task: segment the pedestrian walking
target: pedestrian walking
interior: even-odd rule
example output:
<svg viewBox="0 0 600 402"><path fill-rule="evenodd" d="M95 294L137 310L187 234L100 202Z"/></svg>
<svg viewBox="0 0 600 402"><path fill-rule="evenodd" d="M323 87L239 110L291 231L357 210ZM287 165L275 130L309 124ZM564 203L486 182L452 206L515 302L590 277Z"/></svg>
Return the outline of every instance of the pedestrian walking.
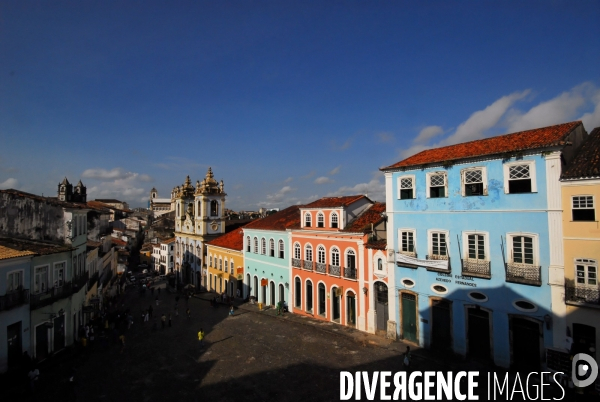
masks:
<svg viewBox="0 0 600 402"><path fill-rule="evenodd" d="M29 373L28 371L29 387L31 394L35 393L35 391L39 377L40 373L38 368L35 366L31 366Z"/></svg>
<svg viewBox="0 0 600 402"><path fill-rule="evenodd" d="M230 305L230 308L229 315L232 316L234 315L234 309L233 305Z"/></svg>
<svg viewBox="0 0 600 402"><path fill-rule="evenodd" d="M189 307L186 311L188 319L192 318L191 317L191 313Z"/></svg>
<svg viewBox="0 0 600 402"><path fill-rule="evenodd" d="M166 321L166 315L163 313L161 317L161 321L162 329L166 328L165 327Z"/></svg>
<svg viewBox="0 0 600 402"><path fill-rule="evenodd" d="M168 323L169 327L172 327L172 316L170 312L169 316L169 320Z"/></svg>
<svg viewBox="0 0 600 402"><path fill-rule="evenodd" d="M403 364L405 371L408 371L410 366L411 361L411 357L410 348L408 345L406 351L404 354Z"/></svg>
<svg viewBox="0 0 600 402"><path fill-rule="evenodd" d="M144 318L144 322L148 322L150 318L150 315L149 310L147 310Z"/></svg>
<svg viewBox="0 0 600 402"><path fill-rule="evenodd" d="M202 327L198 333L198 338L200 347L204 346L203 345L203 340L205 336L205 334Z"/></svg>

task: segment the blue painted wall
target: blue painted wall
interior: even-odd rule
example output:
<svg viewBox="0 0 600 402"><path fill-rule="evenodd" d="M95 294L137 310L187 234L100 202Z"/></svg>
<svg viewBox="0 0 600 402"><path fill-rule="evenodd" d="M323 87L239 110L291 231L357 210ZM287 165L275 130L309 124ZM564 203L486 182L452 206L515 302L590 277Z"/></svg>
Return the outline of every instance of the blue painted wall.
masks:
<svg viewBox="0 0 600 402"><path fill-rule="evenodd" d="M254 288L254 276L258 277L259 287L258 291L259 301L264 303L260 282L261 278L265 278L275 283L276 293L276 303L279 299L279 284L282 284L284 289L284 300L289 303L290 301L290 291L289 280L290 276L289 255L290 249L287 231L248 229L244 228L244 261L245 265L244 272L244 289L247 293L247 274L250 274L251 278L250 286ZM285 253L283 258L279 258L278 247L279 240L283 240ZM269 240L273 238L275 245L275 256L271 257L269 253ZM264 236L267 246L265 255L260 254L261 250L260 241ZM253 240L257 236L259 245L258 254L254 254L254 247ZM247 252L247 237L250 236L251 242L251 251ZM267 290L267 300L270 300L270 287ZM250 294L254 295L254 289L252 289ZM288 287L284 286L288 282ZM245 292L244 296L249 295Z"/></svg>
<svg viewBox="0 0 600 402"><path fill-rule="evenodd" d="M393 214L393 237L389 243L397 252L400 248L399 229L403 228L416 230L416 250L419 259L424 259L428 252L428 230L437 229L449 231L448 247L451 269L451 277L420 267L416 269L395 266L395 285L397 290L407 290L417 294L418 310L418 336L420 345L429 346L431 335L431 323L430 296L452 299L453 345L455 352L465 354L467 350L465 306L478 305L482 308L492 310L493 353L496 364L507 367L510 363L509 314L531 317L543 322L545 314L551 314L551 293L548 285L549 247L548 213L541 211L547 208L545 159L540 154L522 159L535 161L537 193L505 194L503 164L502 160L495 160L455 165L449 168L438 167L394 172L392 176L393 203L388 208L388 214ZM508 257L506 233L521 232L534 233L539 236L538 247L542 276L541 287L506 282L504 259ZM461 258L467 246L463 241L462 231L488 232L492 279L471 278L467 280L461 279ZM461 196L461 170L466 168L486 166L488 196ZM448 198L426 198L426 173L446 170L448 182ZM398 200L398 177L414 174L416 185L416 199ZM519 299L527 299L539 307L536 312L523 312L516 309L511 302ZM397 330L401 333L401 313L398 292L394 292L397 315L393 319L398 323ZM489 296L486 302L474 302L467 294L472 291L477 291ZM544 346L552 346L552 331L543 327ZM438 294L430 288L436 284L443 285L449 290L446 294ZM407 288L402 282L406 277L416 282L413 288ZM471 286L457 283L457 281L475 285Z"/></svg>

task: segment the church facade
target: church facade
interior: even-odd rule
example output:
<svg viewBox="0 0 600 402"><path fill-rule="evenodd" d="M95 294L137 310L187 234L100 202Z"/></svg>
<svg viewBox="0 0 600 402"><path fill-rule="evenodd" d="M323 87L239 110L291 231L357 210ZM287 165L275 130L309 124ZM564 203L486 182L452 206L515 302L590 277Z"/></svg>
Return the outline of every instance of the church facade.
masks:
<svg viewBox="0 0 600 402"><path fill-rule="evenodd" d="M224 215L226 194L224 190L224 184L222 180L218 183L214 178L211 168L209 168L204 180L196 182L195 188L191 183L189 176L181 187L177 186L174 191L175 217L175 270L178 276L178 281L185 284L191 284L197 287L206 286L206 265L202 258L206 253L206 243L225 233L225 219Z"/></svg>
<svg viewBox="0 0 600 402"><path fill-rule="evenodd" d="M153 216L156 217L172 211L173 211L174 207L175 189L171 192L171 198L158 198L158 194L157 189L153 187L150 192L149 207L150 210L153 211Z"/></svg>

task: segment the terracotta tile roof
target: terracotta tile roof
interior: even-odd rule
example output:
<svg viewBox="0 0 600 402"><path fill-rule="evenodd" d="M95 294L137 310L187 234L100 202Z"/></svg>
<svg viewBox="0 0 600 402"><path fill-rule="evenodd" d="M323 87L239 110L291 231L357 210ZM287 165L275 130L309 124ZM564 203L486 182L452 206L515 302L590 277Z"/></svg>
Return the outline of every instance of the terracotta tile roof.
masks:
<svg viewBox="0 0 600 402"><path fill-rule="evenodd" d="M306 206L295 205L260 219L255 220L244 226L244 229L253 229L276 230L283 230L295 228L300 228L300 217L299 208Z"/></svg>
<svg viewBox="0 0 600 402"><path fill-rule="evenodd" d="M90 206L92 208L102 210L112 210L130 213L134 211L127 209L120 209L105 203L100 200L94 200L92 201L88 201L86 204ZM110 200L106 200L104 201L108 201Z"/></svg>
<svg viewBox="0 0 600 402"><path fill-rule="evenodd" d="M28 251L38 255L46 255L64 252L74 250L72 247L62 244L37 241L13 238L0 238L0 245L15 250L24 251Z"/></svg>
<svg viewBox="0 0 600 402"><path fill-rule="evenodd" d="M239 251L243 250L243 229L239 228L232 231L223 235L207 243L209 245L221 247Z"/></svg>
<svg viewBox="0 0 600 402"><path fill-rule="evenodd" d="M370 249L385 250L387 245L387 241L386 239L382 239L380 240L372 241L367 243L365 246L366 248Z"/></svg>
<svg viewBox="0 0 600 402"><path fill-rule="evenodd" d="M111 238L112 243L117 245L120 246L126 246L127 244L128 243L124 241L119 239L113 238Z"/></svg>
<svg viewBox="0 0 600 402"><path fill-rule="evenodd" d="M87 243L86 243L88 247L99 247L103 245L101 244L103 243L90 240L87 240Z"/></svg>
<svg viewBox="0 0 600 402"><path fill-rule="evenodd" d="M586 140L582 145L574 159L565 170L565 172L561 175L561 179L595 178L600 177L600 127L593 129Z"/></svg>
<svg viewBox="0 0 600 402"><path fill-rule="evenodd" d="M161 242L161 244L169 244L175 242L176 239L174 238L175 237L171 238L167 240Z"/></svg>
<svg viewBox="0 0 600 402"><path fill-rule="evenodd" d="M35 255L35 253L27 250L16 250L9 247L7 247L0 245L0 260L10 259L13 258L27 256L31 256Z"/></svg>
<svg viewBox="0 0 600 402"><path fill-rule="evenodd" d="M580 120L567 123L509 134L437 148L426 150L416 154L395 164L379 169L383 171L399 168L416 166L475 157L501 154L557 146L564 145L566 137L577 127L583 124Z"/></svg>
<svg viewBox="0 0 600 402"><path fill-rule="evenodd" d="M384 219L381 215L382 212L385 212L386 208L386 203L377 202L347 224L345 228L341 231L346 232L366 232L371 230L371 224L375 225Z"/></svg>
<svg viewBox="0 0 600 402"><path fill-rule="evenodd" d="M364 195L352 195L354 196L332 197L325 197L305 205L301 208L325 208L344 207L348 206L357 201L363 198L368 198Z"/></svg>
<svg viewBox="0 0 600 402"><path fill-rule="evenodd" d="M45 202L46 204L55 205L67 208L78 209L87 209L87 205L84 203L80 203L61 201L55 197L44 197L37 195L13 189L7 189L5 190L0 190L0 193L10 194L11 195L22 198L27 198L32 199L38 201Z"/></svg>

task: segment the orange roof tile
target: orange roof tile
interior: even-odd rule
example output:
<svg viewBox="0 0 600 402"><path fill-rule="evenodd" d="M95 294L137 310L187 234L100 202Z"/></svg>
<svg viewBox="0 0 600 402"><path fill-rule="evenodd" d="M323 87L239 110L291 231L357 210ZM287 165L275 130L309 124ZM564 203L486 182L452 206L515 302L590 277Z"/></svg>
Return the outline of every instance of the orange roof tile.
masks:
<svg viewBox="0 0 600 402"><path fill-rule="evenodd" d="M600 127L593 129L584 143L583 143L574 159L565 170L561 177L563 179L595 178L600 177Z"/></svg>
<svg viewBox="0 0 600 402"><path fill-rule="evenodd" d="M126 246L127 244L128 243L124 241L119 239L113 238L111 238L112 243L121 246Z"/></svg>
<svg viewBox="0 0 600 402"><path fill-rule="evenodd" d="M365 245L366 248L370 249L385 250L387 245L387 241L386 239L382 239L380 240L372 241L366 244Z"/></svg>
<svg viewBox="0 0 600 402"><path fill-rule="evenodd" d="M324 208L345 207L363 198L368 198L364 195L352 195L354 196L332 197L325 197L305 205L301 208Z"/></svg>
<svg viewBox="0 0 600 402"><path fill-rule="evenodd" d="M172 238L171 238L161 242L161 244L169 244L175 242L176 239L174 237Z"/></svg>
<svg viewBox="0 0 600 402"><path fill-rule="evenodd" d="M215 246L241 251L243 248L243 232L242 228L238 228L215 239L207 243L209 245Z"/></svg>
<svg viewBox="0 0 600 402"><path fill-rule="evenodd" d="M283 230L300 227L300 217L299 208L306 206L295 205L260 219L251 222L244 226L245 229L253 229L276 230Z"/></svg>
<svg viewBox="0 0 600 402"><path fill-rule="evenodd" d="M580 120L567 123L488 138L423 151L392 165L379 169L383 171L406 167L412 167L422 165L482 156L494 155L564 145L566 137L577 127L583 124Z"/></svg>
<svg viewBox="0 0 600 402"><path fill-rule="evenodd" d="M31 256L35 255L35 253L27 250L17 250L7 247L0 245L0 260L8 259L26 256Z"/></svg>
<svg viewBox="0 0 600 402"><path fill-rule="evenodd" d="M347 232L365 232L371 230L371 224L375 225L384 219L381 215L386 209L386 203L377 202L350 222L346 226L342 231Z"/></svg>

